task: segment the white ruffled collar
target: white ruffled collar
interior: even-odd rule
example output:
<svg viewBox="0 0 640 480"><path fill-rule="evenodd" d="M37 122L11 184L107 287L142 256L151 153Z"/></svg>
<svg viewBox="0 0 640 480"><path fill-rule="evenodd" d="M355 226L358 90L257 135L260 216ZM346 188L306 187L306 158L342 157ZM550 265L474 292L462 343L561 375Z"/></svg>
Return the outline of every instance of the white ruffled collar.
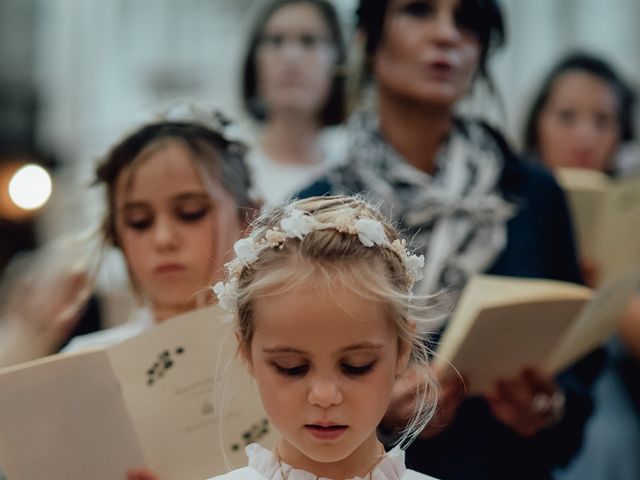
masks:
<svg viewBox="0 0 640 480"><path fill-rule="evenodd" d="M273 452L256 443L246 446L245 451L249 460L249 466L257 471L266 478L272 480L285 480L281 477L279 461ZM374 469L371 476L371 480L397 480L402 478L406 471L404 451L397 446L387 453ZM283 470L288 480L316 480L316 476L309 472L303 470L295 469L287 464L283 463ZM329 480L321 476L318 480ZM351 480L365 480L358 477Z"/></svg>

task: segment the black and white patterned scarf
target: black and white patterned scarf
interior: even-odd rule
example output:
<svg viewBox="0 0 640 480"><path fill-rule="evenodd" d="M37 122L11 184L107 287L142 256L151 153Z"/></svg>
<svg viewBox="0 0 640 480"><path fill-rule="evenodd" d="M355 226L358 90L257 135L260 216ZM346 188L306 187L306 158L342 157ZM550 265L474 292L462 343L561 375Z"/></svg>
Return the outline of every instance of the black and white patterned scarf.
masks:
<svg viewBox="0 0 640 480"><path fill-rule="evenodd" d="M413 247L424 254L426 259L423 280L416 285L415 294L430 294L443 290L460 291L470 274L486 270L495 260L506 244L506 222L514 214L515 208L503 199L497 186L504 164L503 154L492 135L481 124L456 122L437 158L436 172L431 176L407 163L393 147L382 137L377 116L371 107L355 113L349 121L349 164L328 174L333 192L347 194L362 193L371 201L379 204L382 210L410 239Z"/></svg>

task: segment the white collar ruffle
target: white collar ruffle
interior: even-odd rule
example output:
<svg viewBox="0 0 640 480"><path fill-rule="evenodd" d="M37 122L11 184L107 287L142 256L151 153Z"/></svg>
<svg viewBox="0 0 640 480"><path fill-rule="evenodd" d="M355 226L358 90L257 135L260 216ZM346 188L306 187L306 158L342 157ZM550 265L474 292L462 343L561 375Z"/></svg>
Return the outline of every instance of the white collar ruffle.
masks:
<svg viewBox="0 0 640 480"><path fill-rule="evenodd" d="M279 462L275 454L269 450L256 443L246 446L245 451L249 460L249 467L252 468L268 479L273 480L284 480L281 475ZM404 451L397 446L385 454L386 455L373 470L371 476L371 480L398 480L402 478L406 471ZM283 470L288 480L316 480L317 477L312 473L302 470L296 469L283 462ZM360 477L356 477L351 480L365 480ZM318 480L330 480L321 476Z"/></svg>

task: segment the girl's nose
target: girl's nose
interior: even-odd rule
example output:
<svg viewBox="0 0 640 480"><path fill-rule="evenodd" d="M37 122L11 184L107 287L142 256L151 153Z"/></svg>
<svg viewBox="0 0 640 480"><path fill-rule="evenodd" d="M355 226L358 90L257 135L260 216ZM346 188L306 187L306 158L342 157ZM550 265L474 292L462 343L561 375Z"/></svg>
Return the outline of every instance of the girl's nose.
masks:
<svg viewBox="0 0 640 480"><path fill-rule="evenodd" d="M157 248L161 250L168 250L176 248L178 244L178 234L174 226L170 220L161 218L158 218L154 227L153 236L154 243Z"/></svg>
<svg viewBox="0 0 640 480"><path fill-rule="evenodd" d="M313 381L309 393L308 399L310 404L318 406L322 408L327 408L331 406L340 404L343 399L342 391L335 379L328 378L326 379L317 379Z"/></svg>

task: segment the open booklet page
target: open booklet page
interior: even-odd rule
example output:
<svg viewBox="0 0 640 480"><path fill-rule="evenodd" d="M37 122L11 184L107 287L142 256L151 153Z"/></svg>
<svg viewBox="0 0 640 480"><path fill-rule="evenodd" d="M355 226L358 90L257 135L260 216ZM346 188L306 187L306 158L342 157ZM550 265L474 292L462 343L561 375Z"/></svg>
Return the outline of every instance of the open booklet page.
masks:
<svg viewBox="0 0 640 480"><path fill-rule="evenodd" d="M556 177L566 192L571 210L581 255L598 263L600 278L609 279L621 274L632 264L640 265L640 177L620 180L611 180L604 174L594 170L571 168L563 168L556 171Z"/></svg>
<svg viewBox="0 0 640 480"><path fill-rule="evenodd" d="M2 457L11 480L64 478L70 480L91 478L101 480L123 478L127 468L146 466L156 472L162 480L203 479L246 464L243 446L257 440L269 447L274 444L276 433L267 422L256 388L236 356L236 345L232 323L221 322L222 311L214 306L176 317L144 334L103 350L56 356L0 374L0 430L3 436ZM19 433L20 423L43 424L33 428L37 437ZM3 392L17 383L25 385L21 393L7 397ZM11 421L5 407L15 411L21 403L27 406ZM89 391L105 391L110 384L111 395L90 395ZM53 378L42 369L59 369L59 378ZM50 396L47 400L41 398L43 386ZM95 383L97 387L85 388L86 383ZM37 463L38 469L24 470ZM77 422L78 414L85 420ZM113 433L105 437L102 432ZM101 360L89 362L94 357ZM55 476L51 468L57 468Z"/></svg>
<svg viewBox="0 0 640 480"><path fill-rule="evenodd" d="M553 373L568 365L598 346L615 330L618 319L639 278L638 273L616 280L615 286L607 285L594 296L589 288L565 282L547 280L478 275L471 278L462 294L453 318L444 333L437 349L434 365L452 374L460 373L465 377L469 394L480 394L488 390L497 379L517 375L524 367L535 366Z"/></svg>
<svg viewBox="0 0 640 480"><path fill-rule="evenodd" d="M127 468L145 464L145 459L124 402L119 382L113 373L108 357L103 350L83 353L75 353L56 359L52 357L7 370L0 375L0 462L10 480L91 479L123 479Z"/></svg>

